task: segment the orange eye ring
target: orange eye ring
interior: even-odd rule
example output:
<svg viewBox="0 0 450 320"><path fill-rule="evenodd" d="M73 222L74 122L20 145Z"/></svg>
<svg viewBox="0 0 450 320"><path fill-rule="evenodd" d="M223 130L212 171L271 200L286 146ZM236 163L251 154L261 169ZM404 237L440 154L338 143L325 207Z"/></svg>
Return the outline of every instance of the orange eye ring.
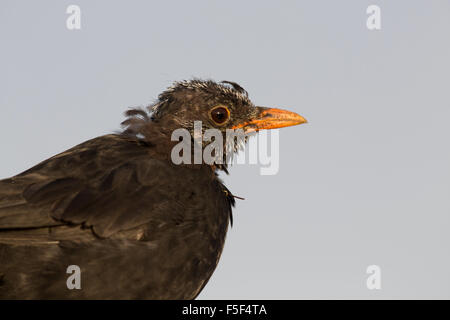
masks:
<svg viewBox="0 0 450 320"><path fill-rule="evenodd" d="M223 125L229 121L230 117L230 113L229 109L225 106L221 105L217 105L219 106L216 106L210 110L209 115L210 119L216 124L219 125Z"/></svg>

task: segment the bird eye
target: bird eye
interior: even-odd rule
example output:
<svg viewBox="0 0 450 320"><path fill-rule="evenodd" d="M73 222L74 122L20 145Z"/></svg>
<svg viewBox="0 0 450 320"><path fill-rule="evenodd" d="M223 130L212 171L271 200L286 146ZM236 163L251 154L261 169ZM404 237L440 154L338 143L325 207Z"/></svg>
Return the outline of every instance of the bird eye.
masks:
<svg viewBox="0 0 450 320"><path fill-rule="evenodd" d="M222 106L216 106L218 107L214 107L210 112L210 116L211 118L215 123L220 125L223 124L229 119L230 115L230 111L226 107Z"/></svg>

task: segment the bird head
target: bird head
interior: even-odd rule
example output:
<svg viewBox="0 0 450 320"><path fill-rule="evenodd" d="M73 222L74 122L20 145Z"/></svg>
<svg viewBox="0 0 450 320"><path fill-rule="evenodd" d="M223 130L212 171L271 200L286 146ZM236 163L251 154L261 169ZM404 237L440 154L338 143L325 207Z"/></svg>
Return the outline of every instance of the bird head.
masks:
<svg viewBox="0 0 450 320"><path fill-rule="evenodd" d="M159 95L157 101L145 110L137 108L126 111L127 120L122 123L125 127L124 133L134 135L146 140L150 140L157 135L163 133L170 136L174 129L182 128L187 129L194 137L194 122L201 121L203 131L210 129L218 129L225 135L227 130L242 130L243 134L247 134L261 130L278 128L296 125L307 122L304 118L296 113L281 109L256 106L251 102L246 91L237 83L229 81L223 81L219 83L209 80L193 79L195 80L177 82Z"/></svg>
<svg viewBox="0 0 450 320"><path fill-rule="evenodd" d="M165 117L172 118L178 126L192 131L194 121L202 121L204 128L224 130L228 129L243 129L245 133L267 129L278 128L300 124L306 122L304 118L293 112L272 108L255 106L248 97L248 93L237 83L228 81L217 83L213 81L191 80L176 83L166 91L159 95L159 101L151 108L153 112L153 119L157 120Z"/></svg>

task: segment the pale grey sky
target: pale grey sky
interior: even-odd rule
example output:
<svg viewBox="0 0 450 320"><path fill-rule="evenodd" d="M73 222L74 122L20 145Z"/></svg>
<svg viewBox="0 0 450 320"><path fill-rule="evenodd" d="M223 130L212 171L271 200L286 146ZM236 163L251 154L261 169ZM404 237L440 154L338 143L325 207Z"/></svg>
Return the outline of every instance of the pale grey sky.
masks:
<svg viewBox="0 0 450 320"><path fill-rule="evenodd" d="M234 212L234 227L230 230L219 266L199 299L241 298L245 299L360 298L450 298L450 103L449 99L450 49L450 1L396 1L104 1L1 1L0 6L0 138L1 154L0 179L12 176L51 156L90 138L117 130L127 107L151 103L171 81L197 77L236 81L246 88L255 104L289 109L307 117L309 124L280 130L280 170L276 176L261 176L257 165L236 166L224 180L233 193L247 199L238 202ZM381 266L382 290L368 290L366 286L366 267L373 264ZM381 31L369 31L366 27L366 9L371 3L381 7ZM66 7L75 3L81 7L81 30L69 31L66 27Z"/></svg>

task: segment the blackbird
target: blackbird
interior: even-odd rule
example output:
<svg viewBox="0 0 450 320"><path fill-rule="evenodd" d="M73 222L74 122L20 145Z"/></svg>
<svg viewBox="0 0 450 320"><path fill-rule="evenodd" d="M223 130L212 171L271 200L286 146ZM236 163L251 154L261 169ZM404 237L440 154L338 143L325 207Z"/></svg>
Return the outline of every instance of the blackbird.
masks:
<svg viewBox="0 0 450 320"><path fill-rule="evenodd" d="M46 160L18 175L0 181L0 299L195 299L207 283L218 263L232 216L235 197L223 184L218 176L220 170L227 171L227 163L173 163L171 156L172 148L180 141L172 141L171 136L175 129L184 128L193 136L194 121L202 121L202 129L214 128L225 134L225 129L242 129L245 133L300 124L307 120L295 113L278 109L255 106L250 100L246 91L236 83L228 81L218 83L211 80L195 79L177 82L159 95L157 101L147 108L134 108L127 111L122 131L94 138Z"/></svg>

